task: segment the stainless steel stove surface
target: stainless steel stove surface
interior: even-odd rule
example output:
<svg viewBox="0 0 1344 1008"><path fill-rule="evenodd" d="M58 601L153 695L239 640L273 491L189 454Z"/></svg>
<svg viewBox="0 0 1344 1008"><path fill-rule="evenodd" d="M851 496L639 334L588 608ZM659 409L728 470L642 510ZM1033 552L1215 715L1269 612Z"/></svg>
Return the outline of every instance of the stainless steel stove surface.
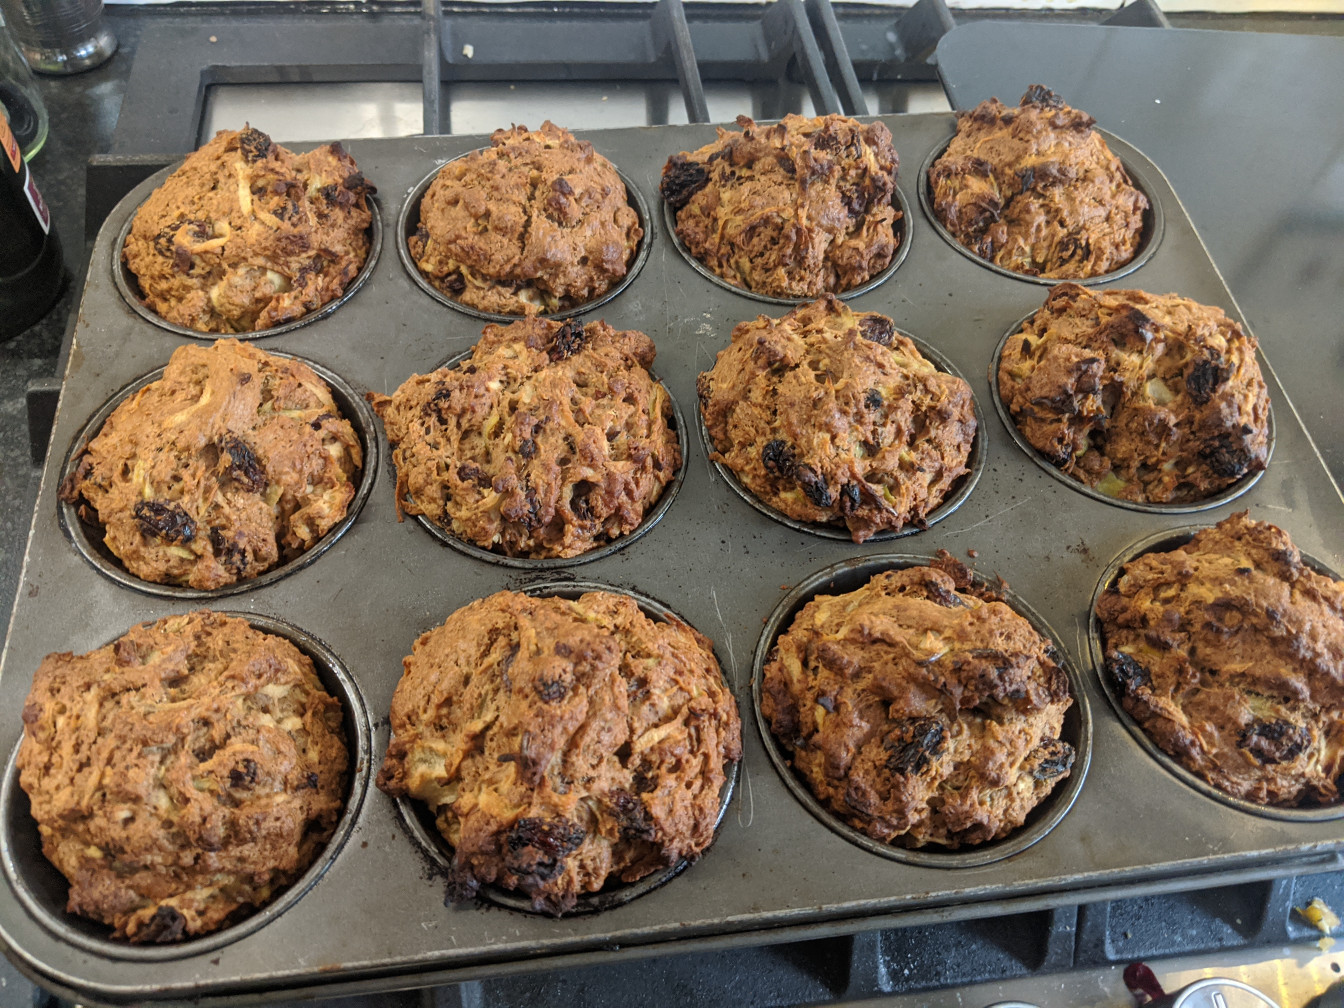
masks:
<svg viewBox="0 0 1344 1008"><path fill-rule="evenodd" d="M249 119L283 141L415 135L430 116L445 133L483 133L516 120L532 126L547 116L576 130L731 119L740 112L767 119L787 111L852 110L856 93L869 113L948 109L944 85L960 100L955 81L938 83L919 53L864 51L886 37L892 12L838 8L840 32L867 84L849 88L823 52L810 52L803 21L824 41L827 25L812 4L762 25L761 9L723 8L716 15L687 4L687 33L713 51L701 61L700 106L659 50L643 61L659 67L622 73L662 76L604 81L503 79L510 71L471 64L491 57L468 5L446 9L432 41L445 75L431 99L415 58L422 33L419 19L354 16L363 30L325 33L342 15L264 16L147 21L116 133L89 172L91 234L105 212L133 183L218 129ZM640 958L617 948L574 967L557 960L540 969L516 962L431 989L349 996L339 1003L353 1005L522 1006L540 1002L581 1006L833 1004L973 1006L1013 999L1044 1006L1132 1005L1121 974L1125 963L1148 959L1169 991L1203 975L1235 976L1263 990L1285 1008L1300 1008L1325 996L1344 961L1294 909L1314 897L1344 908L1344 881L1333 860L1323 872L1291 878L1256 878L1209 887L1195 878L1169 880L1166 892L1072 894L1001 916L950 923L961 912L930 910L877 930L829 927L792 933L787 943L716 949L710 942L692 952ZM1172 160L1127 131L1127 115L1099 115L1105 101L1068 97L1149 154L1172 178L1220 266L1225 261L1199 218L1199 202L1173 173ZM1297 357L1288 338L1273 348L1273 309L1242 303L1272 362L1293 376ZM1340 473L1331 419L1309 405L1303 412L1308 431L1318 430L1333 472ZM723 40L755 46L761 67L747 74L715 47ZM181 96L158 108L145 101L146 93L185 94L181 80L194 80L195 104ZM358 63L369 80L305 80L346 74L313 68ZM269 47L292 51L303 37L303 63L287 71ZM659 11L672 10L654 42L676 35L675 5L662 1ZM1099 29L1123 61L1135 42ZM8 987L0 989L0 1004L29 1004ZM534 16L537 10L518 4L498 16ZM281 998L248 991L233 1004ZM1232 226L1209 211L1213 234ZM1319 378L1306 388L1308 403L1321 394ZM546 68L553 76L575 75L574 68ZM1325 272L1339 262L1338 252L1325 255ZM1319 76L1326 95L1333 79L1326 71Z"/></svg>

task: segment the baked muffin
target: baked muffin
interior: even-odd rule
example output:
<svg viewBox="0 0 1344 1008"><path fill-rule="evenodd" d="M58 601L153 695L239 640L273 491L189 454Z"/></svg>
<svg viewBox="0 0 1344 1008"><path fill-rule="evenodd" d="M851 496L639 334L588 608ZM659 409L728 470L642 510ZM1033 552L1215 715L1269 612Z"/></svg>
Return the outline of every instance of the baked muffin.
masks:
<svg viewBox="0 0 1344 1008"><path fill-rule="evenodd" d="M138 625L117 640L87 654L56 653L42 660L23 709L24 733L17 760L20 784L27 793L46 856L71 883L66 910L109 924L116 937L136 942L167 942L207 934L268 903L307 869L331 837L343 806L348 761L340 703L324 691L310 659L287 640L255 629L242 619L200 610Z"/></svg>
<svg viewBox="0 0 1344 1008"><path fill-rule="evenodd" d="M814 298L826 293L842 293L865 283L889 266L900 243L899 211L893 204L899 160L888 129L882 122L864 124L837 114L811 118L791 114L773 125L759 126L744 115L736 118L742 132L718 129L718 140L695 151L673 155L664 166L659 192L675 213L676 233L694 258L730 284L758 294L786 298Z"/></svg>
<svg viewBox="0 0 1344 1008"><path fill-rule="evenodd" d="M711 458L728 466L758 499L795 520L812 522L844 522L856 543L878 532L924 522L966 471L976 429L973 396L966 381L936 369L888 318L875 312L856 312L830 294L775 319L762 316L734 327L731 345L720 352L712 369L698 376L700 408L715 451Z"/></svg>
<svg viewBox="0 0 1344 1008"><path fill-rule="evenodd" d="M647 371L656 354L652 341L640 331L617 331L605 322L552 321L531 317L505 326L489 324L468 358L453 367L409 378L392 396L368 396L384 424L397 470L396 498L399 513L422 515L458 539L514 557L570 558L635 530L679 471L681 455L670 397Z"/></svg>
<svg viewBox="0 0 1344 1008"><path fill-rule="evenodd" d="M1219 309L1171 294L1154 295L1134 290L1095 290L1068 283L1053 288L1043 305L1003 346L998 369L998 393L1022 436L1054 466L1088 486L1120 500L1160 504L1183 504L1203 500L1266 468L1269 448L1269 403L1267 389L1256 358L1257 342Z"/></svg>
<svg viewBox="0 0 1344 1008"><path fill-rule="evenodd" d="M1053 278L1076 279L1100 276L1128 264L1138 252L1148 198L1133 185L1123 165L1093 128L1094 118L1070 107L1046 88L1034 84L1022 98L1018 108L1009 108L993 97L968 112L957 113L957 132L945 151L931 166L928 180L935 216L959 243L983 259L1016 273Z"/></svg>
<svg viewBox="0 0 1344 1008"><path fill-rule="evenodd" d="M1150 738L1188 770L1232 797L1264 805L1290 807L1336 804L1344 762L1344 585L1310 569L1285 531L1239 512L1194 535L1187 544L1168 552L1148 552L1126 563L1117 581L1103 592L1096 607L1106 672L1123 706Z"/></svg>
<svg viewBox="0 0 1344 1008"><path fill-rule="evenodd" d="M537 132L520 125L493 132L490 147L447 162L430 185L419 207L415 233L407 240L411 257L427 282L450 298L482 311L512 315L563 312L601 297L626 276L644 232L617 170L588 143L546 120Z"/></svg>
<svg viewBox="0 0 1344 1008"><path fill-rule="evenodd" d="M468 900L481 884L493 883L526 894L535 910L557 914L573 908L578 897L617 880L628 882L701 855L712 841L730 765L742 755L738 712L706 638L681 621L654 622L628 597L605 591L588 592L573 600L503 591L465 606L416 641L391 705L391 742L377 780L380 789L426 803L453 852L449 897Z"/></svg>
<svg viewBox="0 0 1344 1008"><path fill-rule="evenodd" d="M136 278L144 305L170 323L205 333L242 333L263 330L292 322L342 296L364 265L369 253L371 216L367 196L375 191L339 144L324 145L304 154L295 154L249 126L240 131L222 131L192 155L138 208L121 254L126 267Z"/></svg>
<svg viewBox="0 0 1344 1008"><path fill-rule="evenodd" d="M763 670L760 707L772 731L815 798L838 818L876 840L912 848L930 845L956 849L1005 837L1071 772L1075 751L1060 735L1071 698L1067 676L1057 663L1055 648L1024 617L972 580L967 569L945 554L932 566L887 570L851 593L815 596L771 648Z"/></svg>
<svg viewBox="0 0 1344 1008"><path fill-rule="evenodd" d="M104 527L104 543L132 575L151 582L214 590L258 575L305 552L346 516L362 461L361 445L350 423L342 418L327 385L303 362L271 355L235 339L221 339L209 346L183 345L174 351L162 376L121 403L76 459L60 490L62 499L77 506L84 520Z"/></svg>

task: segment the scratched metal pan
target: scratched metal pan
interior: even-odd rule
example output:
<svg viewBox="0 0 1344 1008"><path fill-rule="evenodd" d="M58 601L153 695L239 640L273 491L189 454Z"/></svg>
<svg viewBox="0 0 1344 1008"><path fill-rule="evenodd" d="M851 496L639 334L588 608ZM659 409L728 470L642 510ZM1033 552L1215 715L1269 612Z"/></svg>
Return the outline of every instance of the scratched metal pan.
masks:
<svg viewBox="0 0 1344 1008"><path fill-rule="evenodd" d="M1201 797L1136 745L1093 675L1082 677L1093 718L1090 766L1070 809L1031 844L989 863L924 865L878 856L822 824L795 796L775 768L753 718L746 716L743 759L713 847L693 867L633 900L557 920L484 901L445 907L439 867L405 825L391 797L370 788L347 841L318 880L275 920L218 948L145 967L73 944L47 927L18 899L0 899L0 942L24 971L75 1000L130 1003L172 1000L240 1004L265 996L363 993L478 976L850 932L938 917L963 919L1246 877L1269 878L1344 861L1339 823L1267 820ZM648 259L628 286L585 316L649 333L657 348L657 375L683 409L684 479L664 514L638 538L577 568L520 569L449 549L421 530L398 523L393 467L382 465L365 506L315 563L228 596L229 609L272 614L324 640L359 686L374 720L373 760L388 744L386 713L413 641L461 606L497 590L584 579L660 601L711 639L744 715L751 709L751 654L767 621L789 592L814 571L890 552L890 542L855 543L795 529L764 515L734 491L691 430L697 383L738 322L789 310L710 281L678 253L658 205L660 171L668 156L703 144L704 126L671 126L586 133L649 205ZM950 514L900 540L903 552L928 557L945 548L992 582L1000 577L1051 628L1073 667L1087 668L1087 610L1109 560L1146 535L1179 527L1184 516L1128 510L1080 494L1042 469L988 418L978 478ZM204 603L149 594L105 577L65 540L58 512L59 451L44 473L0 676L0 752L12 751L31 674L47 652L91 650L133 624ZM1002 333L1041 303L1041 287L992 272L939 238L918 210L905 218L905 260L886 279L849 300L856 311L881 311L966 378L987 413L989 364ZM384 393L473 346L485 323L428 297L394 255L382 255L356 296L327 316L267 339L267 349L320 361L354 389ZM138 315L120 295L108 268L118 234L151 186L139 186L114 209L98 235L65 373L53 442L63 448L116 392L164 363L181 338ZM1277 423L1275 457L1253 486L1199 516L1214 523L1235 508L1289 524L1298 547L1335 570L1344 569L1335 530L1344 525L1344 505L1269 367L1265 370ZM1123 277L1126 285L1222 305L1236 318L1235 302L1158 167L1117 138L1112 149L1140 175L1165 224L1150 256ZM482 136L349 141L346 146L380 193L411 193L428 167L484 145ZM919 166L953 131L951 115L885 116L903 163ZM382 219L384 245L401 237L393 212Z"/></svg>

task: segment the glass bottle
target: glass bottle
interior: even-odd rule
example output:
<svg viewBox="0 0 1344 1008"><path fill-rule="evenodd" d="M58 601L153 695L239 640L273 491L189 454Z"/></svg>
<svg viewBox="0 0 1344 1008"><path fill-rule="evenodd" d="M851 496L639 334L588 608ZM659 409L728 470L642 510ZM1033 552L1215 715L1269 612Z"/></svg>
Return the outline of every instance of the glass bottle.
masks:
<svg viewBox="0 0 1344 1008"><path fill-rule="evenodd" d="M0 12L0 105L7 114L11 130L17 139L26 161L31 159L42 147L47 137L49 124L48 113L30 69L18 47L6 28L3 14Z"/></svg>
<svg viewBox="0 0 1344 1008"><path fill-rule="evenodd" d="M0 109L0 237L0 337L2 341L17 336L43 317L60 296L64 279L63 262L58 238L51 225L50 213L43 201L4 112Z"/></svg>

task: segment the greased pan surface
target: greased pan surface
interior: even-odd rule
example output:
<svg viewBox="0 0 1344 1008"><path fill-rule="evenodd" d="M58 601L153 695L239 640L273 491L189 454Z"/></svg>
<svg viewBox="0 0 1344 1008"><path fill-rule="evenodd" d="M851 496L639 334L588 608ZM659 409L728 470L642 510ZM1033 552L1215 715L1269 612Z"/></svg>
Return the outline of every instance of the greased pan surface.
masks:
<svg viewBox="0 0 1344 1008"><path fill-rule="evenodd" d="M744 723L744 759L716 842L697 862L656 890L609 910L559 920L479 904L444 908L442 885L388 796L368 788L351 835L320 880L276 920L211 952L146 966L76 948L48 931L13 899L0 900L0 939L27 971L90 1000L247 999L248 992L404 986L466 974L532 968L558 956L642 955L639 946L769 941L805 925L858 930L936 908L946 916L973 917L1019 902L1070 904L1107 890L1188 886L1197 876L1286 874L1344 851L1339 822L1284 822L1249 814L1193 791L1145 753L1113 713L1090 667L1086 638L1089 602L1105 566L1141 537L1190 524L1190 516L1135 512L1087 497L1041 470L1010 438L992 406L988 363L1005 330L1044 301L1045 288L985 269L940 239L919 207L917 168L953 129L951 115L886 116L902 161L909 254L888 280L849 300L855 310L878 310L937 351L970 380L984 419L985 468L968 497L938 524L901 540L901 553L928 555L945 548L989 578L999 575L1060 637L1085 684L1093 720L1091 766L1072 807L1039 842L993 863L963 868L927 867L883 858L833 833L796 800L766 755L751 706L752 656L766 620L794 584L840 561L891 552L891 542L853 543L801 533L762 515L730 489L710 463L692 415L681 433L688 460L685 482L663 519L635 542L582 567L581 578L633 590L666 605L712 639L738 699ZM163 363L183 339L137 316L115 289L116 235L162 173L131 192L106 220L94 250L0 678L0 753L13 750L31 674L48 651L89 651L134 624L199 604L129 590L96 572L61 533L56 496L60 460L89 417L118 389ZM475 597L556 577L555 571L526 572L464 556L395 516L392 474L385 451L371 496L350 528L314 562L275 582L229 596L225 609L264 613L289 622L327 644L360 687L374 724L373 771L387 743L386 711L414 638ZM384 392L473 344L483 324L425 295L386 248L363 286L329 315L257 344L320 363L362 392ZM682 259L654 208L648 260L632 284L589 317L648 332L659 349L653 368L688 414L696 407L695 378L710 366L736 322L788 310L711 284ZM1344 506L1269 368L1277 444L1267 472L1243 496L1199 514L1201 525L1243 508L1286 529L1302 550L1338 571L1344 559L1327 533L1344 525ZM1158 167L1120 140L1119 157L1140 167L1166 222L1153 255L1118 284L1191 297L1238 313L1229 293ZM402 201L437 164L483 144L480 137L350 141L346 146L379 190L385 242L392 242ZM658 208L658 175L666 157L713 139L709 125L594 131L584 135Z"/></svg>

